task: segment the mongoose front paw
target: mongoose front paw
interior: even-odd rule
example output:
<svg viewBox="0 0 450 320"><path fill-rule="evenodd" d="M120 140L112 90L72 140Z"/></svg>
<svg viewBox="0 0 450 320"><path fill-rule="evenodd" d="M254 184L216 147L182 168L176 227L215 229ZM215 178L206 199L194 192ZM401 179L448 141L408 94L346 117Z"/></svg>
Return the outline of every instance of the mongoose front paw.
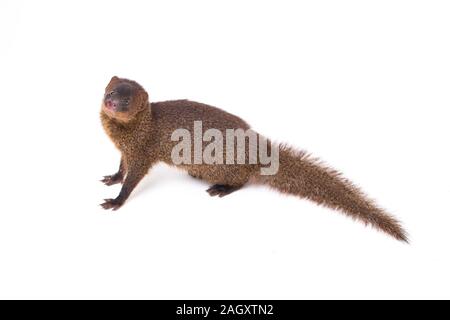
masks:
<svg viewBox="0 0 450 320"><path fill-rule="evenodd" d="M118 183L122 183L124 178L119 175L115 174L115 175L104 176L102 180L99 180L105 184L105 185L110 186Z"/></svg>
<svg viewBox="0 0 450 320"><path fill-rule="evenodd" d="M118 209L122 206L123 203L124 202L116 199L104 199L105 202L100 205L106 210L110 209L114 210L114 211Z"/></svg>

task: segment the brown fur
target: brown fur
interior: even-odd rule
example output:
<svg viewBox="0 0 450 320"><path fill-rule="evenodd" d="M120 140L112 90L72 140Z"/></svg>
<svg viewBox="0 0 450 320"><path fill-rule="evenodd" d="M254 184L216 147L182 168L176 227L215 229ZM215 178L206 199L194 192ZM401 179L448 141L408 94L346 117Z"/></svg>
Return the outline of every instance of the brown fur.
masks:
<svg viewBox="0 0 450 320"><path fill-rule="evenodd" d="M175 129L186 128L192 133L194 121L201 119L204 131L210 128L218 129L225 135L225 129L250 129L249 125L241 119L218 108L187 100L181 100L152 103L148 102L148 95L140 85L133 81L113 77L105 90L105 99L102 104L101 119L106 132L122 154L121 164L118 172L111 176L106 176L102 181L108 185L124 182L118 198L106 199L102 206L106 209L118 209L126 200L134 188L154 164L162 161L172 166L171 153L172 149L178 142L171 141L171 134ZM272 176L260 176L259 165L196 164L179 166L192 176L207 181L213 185L208 191L211 196L224 196L239 189L250 181L266 184L282 192L299 196L334 209L339 210L354 218L379 229L402 241L407 241L406 233L397 221L364 195L360 190L334 170L311 158L305 152L297 152L285 146L280 146L280 167L277 174ZM104 105L109 93L122 84L127 84L133 86L131 102L128 108L121 112L113 112Z"/></svg>

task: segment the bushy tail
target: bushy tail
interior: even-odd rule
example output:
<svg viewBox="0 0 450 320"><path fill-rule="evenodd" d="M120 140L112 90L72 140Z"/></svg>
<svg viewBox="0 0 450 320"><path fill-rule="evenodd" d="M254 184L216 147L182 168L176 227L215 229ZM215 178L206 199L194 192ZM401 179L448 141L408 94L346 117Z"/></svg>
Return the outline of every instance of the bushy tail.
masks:
<svg viewBox="0 0 450 320"><path fill-rule="evenodd" d="M260 181L282 192L303 197L330 208L339 210L351 217L371 225L380 230L385 232L400 241L408 242L407 234L403 229L398 221L379 207L352 183L346 179L338 172L325 166L318 160L310 157L306 152L298 152L288 147L280 145L279 158L280 164L278 173L271 176L259 176Z"/></svg>

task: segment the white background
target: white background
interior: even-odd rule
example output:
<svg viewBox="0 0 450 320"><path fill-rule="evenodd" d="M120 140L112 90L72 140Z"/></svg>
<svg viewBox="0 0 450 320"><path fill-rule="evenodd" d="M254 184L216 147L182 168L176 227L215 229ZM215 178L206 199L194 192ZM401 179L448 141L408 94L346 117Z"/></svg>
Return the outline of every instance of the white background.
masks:
<svg viewBox="0 0 450 320"><path fill-rule="evenodd" d="M82 1L0 1L0 11L1 194L0 219L0 298L232 298L236 299L367 298L450 298L449 120L450 86L450 5L448 1ZM331 210L260 187L251 186L222 199L208 197L207 185L171 168L158 166L143 180L122 209L114 213L101 210L102 199L117 196L120 186L107 187L97 181L104 175L116 172L120 155L102 130L98 116L104 88L112 75L136 79L148 90L152 101L187 98L218 106L244 118L258 131L270 137L308 150L344 173L404 223L412 242L407 246Z"/></svg>

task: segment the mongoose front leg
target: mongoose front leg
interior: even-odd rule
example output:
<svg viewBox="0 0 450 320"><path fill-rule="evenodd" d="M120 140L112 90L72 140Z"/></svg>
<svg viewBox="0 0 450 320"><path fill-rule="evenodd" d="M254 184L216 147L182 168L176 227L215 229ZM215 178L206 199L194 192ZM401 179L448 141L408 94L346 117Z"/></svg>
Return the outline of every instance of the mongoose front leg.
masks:
<svg viewBox="0 0 450 320"><path fill-rule="evenodd" d="M118 183L122 183L125 175L125 169L123 157L120 162L120 164L118 172L112 175L104 176L102 180L100 181L102 182L106 185L110 186Z"/></svg>
<svg viewBox="0 0 450 320"><path fill-rule="evenodd" d="M100 205L105 209L111 209L116 210L120 208L124 203L127 199L131 193L147 172L150 166L149 166L144 162L140 163L133 159L135 163L128 168L128 171L120 192L118 196L114 199L105 199L103 204Z"/></svg>
<svg viewBox="0 0 450 320"><path fill-rule="evenodd" d="M217 184L210 187L210 188L206 190L209 194L211 196L216 196L223 197L231 193L240 189L242 187L240 186L233 186L227 185Z"/></svg>

